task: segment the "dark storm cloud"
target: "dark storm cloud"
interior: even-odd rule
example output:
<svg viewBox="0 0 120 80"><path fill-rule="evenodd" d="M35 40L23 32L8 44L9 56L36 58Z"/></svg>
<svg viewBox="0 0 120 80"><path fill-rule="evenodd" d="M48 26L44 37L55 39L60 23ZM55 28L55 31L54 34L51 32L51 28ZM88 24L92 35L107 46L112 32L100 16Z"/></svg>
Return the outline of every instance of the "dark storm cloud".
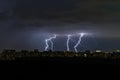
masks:
<svg viewBox="0 0 120 80"><path fill-rule="evenodd" d="M116 0L112 1L113 0L56 0L34 0L16 0L15 3L15 7L11 8L13 16L16 20L16 26L20 27L33 27L49 29L56 31L56 28L61 29L61 31L67 31L65 30L72 27L73 31L76 30L80 29L85 30L92 30L93 28L93 31L98 30L104 30L109 33L113 31L112 28L115 27L116 30L120 29L118 26L119 25L120 17L120 1ZM112 26L110 25L113 25L116 24L118 25ZM95 27L90 25L94 25L95 23ZM84 23L84 27L82 27L83 25ZM108 29L109 27L109 31Z"/></svg>
<svg viewBox="0 0 120 80"><path fill-rule="evenodd" d="M120 1L115 1L117 0L111 1L93 0L56 0L43 0L45 1L39 0L18 0L16 3L16 7L14 9L14 13L16 17L24 19L32 19L36 18L39 19L56 20L65 22L73 22L88 21L101 22L118 21L120 18L120 14L119 16L120 10L120 5L119 7Z"/></svg>
<svg viewBox="0 0 120 80"><path fill-rule="evenodd" d="M29 45L33 46L32 41L30 41L32 37L41 33L48 33L66 34L71 33L84 32L93 33L96 37L98 36L103 38L104 37L111 37L113 38L120 37L120 31L119 33L120 27L120 22L119 24L120 18L120 1L118 0L71 0L0 0L0 38L1 36L0 42L2 46L3 44L5 48L7 45L11 46L11 44L16 46L19 48L18 43ZM9 42L8 40L9 38ZM6 42L6 46L5 44Z"/></svg>
<svg viewBox="0 0 120 80"><path fill-rule="evenodd" d="M106 32L105 34L113 32L114 34L115 32L120 29L119 27L120 15L120 1L118 0L113 0L115 1L109 0L56 0L58 1L54 0L10 0L12 1L6 0L1 0L0 3L0 19L2 22L3 20L6 25L9 21L13 24L9 24L8 28L9 27L14 29L18 29L18 30L22 28L23 30L24 28L31 29L29 28L34 27L37 29L42 29L47 30L51 32L58 32L57 29L60 29L59 32L63 32L62 33L67 31L69 32L73 30L73 31L80 30L87 31L89 30L95 32Z"/></svg>
<svg viewBox="0 0 120 80"><path fill-rule="evenodd" d="M56 0L58 1L54 0L10 0L12 1L6 0L1 0L1 15L5 16L6 17L11 14L11 16L15 17L19 19L34 19L56 20L66 22L78 22L82 21L95 22L99 22L118 21L120 18L120 14L119 16L120 10L120 5L119 7L120 1L118 0L113 0L115 1L107 0Z"/></svg>

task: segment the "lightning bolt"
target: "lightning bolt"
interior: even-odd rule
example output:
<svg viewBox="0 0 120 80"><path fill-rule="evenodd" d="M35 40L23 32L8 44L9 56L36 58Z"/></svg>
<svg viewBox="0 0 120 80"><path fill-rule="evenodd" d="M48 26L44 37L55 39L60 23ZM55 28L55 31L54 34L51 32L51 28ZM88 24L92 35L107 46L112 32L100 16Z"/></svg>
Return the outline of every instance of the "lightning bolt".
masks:
<svg viewBox="0 0 120 80"><path fill-rule="evenodd" d="M70 37L71 35L66 36L68 37L67 40L67 51L70 51L69 46Z"/></svg>
<svg viewBox="0 0 120 80"><path fill-rule="evenodd" d="M49 47L48 41L51 39L47 39L45 40L46 44L45 51L47 51Z"/></svg>
<svg viewBox="0 0 120 80"><path fill-rule="evenodd" d="M47 38L45 41L46 44L45 51L47 51L49 46L48 43L49 40Z"/></svg>
<svg viewBox="0 0 120 80"><path fill-rule="evenodd" d="M54 37L52 37L49 39L51 43L51 50L53 50L53 43L52 39L55 39L56 38L56 34Z"/></svg>
<svg viewBox="0 0 120 80"><path fill-rule="evenodd" d="M51 43L51 50L53 50L53 44L52 39L55 39L56 38L56 34L54 37L50 37L50 38L45 40L46 45L45 50L46 52L48 50L49 46L48 41L52 42Z"/></svg>
<svg viewBox="0 0 120 80"><path fill-rule="evenodd" d="M78 46L81 42L81 40L84 35L84 33L81 33L79 39L77 43L74 47L76 54L78 52L77 49Z"/></svg>

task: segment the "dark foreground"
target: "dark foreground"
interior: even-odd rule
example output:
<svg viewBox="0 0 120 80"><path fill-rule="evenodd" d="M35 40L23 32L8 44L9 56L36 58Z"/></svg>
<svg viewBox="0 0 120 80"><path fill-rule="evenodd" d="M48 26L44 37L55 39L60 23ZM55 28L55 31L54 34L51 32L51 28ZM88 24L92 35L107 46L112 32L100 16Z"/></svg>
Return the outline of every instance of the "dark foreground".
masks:
<svg viewBox="0 0 120 80"><path fill-rule="evenodd" d="M73 52L61 51L50 51L52 50L48 51L40 52L36 49L34 51L22 50L23 51L7 50L3 50L3 51L0 55L0 62L3 63L7 64L11 63L16 64L33 64L48 65L61 64L59 65L64 64L79 64L77 65L84 64L115 64L120 65L120 52L107 53L103 52L92 52L88 50L87 50L83 52L79 52L77 53Z"/></svg>
<svg viewBox="0 0 120 80"><path fill-rule="evenodd" d="M18 63L25 64L23 63L28 64L37 64L46 65L61 64L115 64L120 65L120 59L116 59L102 58L92 58L78 57L71 57L73 58L67 57L24 57L22 58L17 58L14 60L8 60L0 61L2 63L11 63L20 64Z"/></svg>
<svg viewBox="0 0 120 80"><path fill-rule="evenodd" d="M0 61L1 65L2 67L3 65L3 72L7 71L8 72L3 75L9 74L7 75L17 76L17 78L16 79L24 77L27 79L32 77L33 79L37 78L41 79L42 78L49 78L45 75L48 75L52 77L53 78L57 77L60 78L65 77L69 78L73 77L74 79L77 78L88 78L85 76L91 76L91 78L95 78L96 77L101 78L101 74L102 75L106 77L106 75L110 74L108 77L110 77L110 75L112 75L112 77L116 73L120 71L120 59L97 58L92 58L78 57L67 58L69 57L29 57L31 58L25 57L27 58L23 57L25 58L18 58L14 60L8 60ZM84 76L86 77L83 77ZM113 78L114 80L114 77Z"/></svg>

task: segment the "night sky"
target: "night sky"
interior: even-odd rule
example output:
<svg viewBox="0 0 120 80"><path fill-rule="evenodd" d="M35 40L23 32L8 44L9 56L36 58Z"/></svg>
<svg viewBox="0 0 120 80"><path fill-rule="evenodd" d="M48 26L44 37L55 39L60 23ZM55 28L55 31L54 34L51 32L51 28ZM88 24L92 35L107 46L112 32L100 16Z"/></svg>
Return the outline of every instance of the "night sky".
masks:
<svg viewBox="0 0 120 80"><path fill-rule="evenodd" d="M25 49L31 50L35 49L44 50L45 44L45 39L48 38L54 34L56 34L61 35L55 39L54 42L55 46L54 49L57 50L66 50L66 41L67 37L64 35L71 34L75 34L83 32L88 33L88 35L84 36L82 39L81 45L79 45L79 51L86 50L86 49L93 50L100 49L106 51L111 51L115 50L120 49L120 0L0 0L0 50L5 49L14 49L18 50ZM77 41L79 37L78 35L72 37L73 42L72 40L70 43L70 49L73 50L73 47Z"/></svg>

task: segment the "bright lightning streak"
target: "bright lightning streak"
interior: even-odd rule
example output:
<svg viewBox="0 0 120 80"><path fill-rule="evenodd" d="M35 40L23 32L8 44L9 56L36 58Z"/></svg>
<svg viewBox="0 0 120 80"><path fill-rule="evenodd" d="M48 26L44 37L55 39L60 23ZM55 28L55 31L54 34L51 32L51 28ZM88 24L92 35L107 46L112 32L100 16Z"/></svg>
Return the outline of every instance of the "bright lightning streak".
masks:
<svg viewBox="0 0 120 80"><path fill-rule="evenodd" d="M79 39L77 43L74 47L76 54L78 52L77 49L78 46L81 42L81 40L84 35L84 33L81 33Z"/></svg>
<svg viewBox="0 0 120 80"><path fill-rule="evenodd" d="M46 39L45 42L46 44L45 51L47 51L49 46L48 43L48 39Z"/></svg>
<svg viewBox="0 0 120 80"><path fill-rule="evenodd" d="M69 46L70 37L71 35L66 36L68 37L67 42L67 51L70 51Z"/></svg>
<svg viewBox="0 0 120 80"><path fill-rule="evenodd" d="M53 50L53 44L52 39L55 39L56 38L56 34L54 37L52 37L49 39L51 43L51 50Z"/></svg>
<svg viewBox="0 0 120 80"><path fill-rule="evenodd" d="M49 46L48 41L52 42L51 43L51 50L53 50L53 44L52 39L55 39L56 38L56 34L54 37L50 37L50 38L45 40L46 45L45 50L46 51L47 51Z"/></svg>

